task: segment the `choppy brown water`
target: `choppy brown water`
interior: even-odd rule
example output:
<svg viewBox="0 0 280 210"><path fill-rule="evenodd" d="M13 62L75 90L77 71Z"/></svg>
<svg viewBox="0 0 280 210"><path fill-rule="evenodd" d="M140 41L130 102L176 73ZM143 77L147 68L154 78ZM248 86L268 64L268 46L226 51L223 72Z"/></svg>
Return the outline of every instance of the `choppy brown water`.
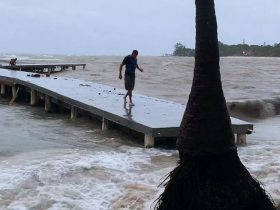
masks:
<svg viewBox="0 0 280 210"><path fill-rule="evenodd" d="M46 114L40 109L19 104L9 108L6 101L1 100L0 107L0 128L2 132L0 138L0 209L150 209L156 197L163 190L158 185L166 174L176 165L177 151L155 148L150 150L144 149L134 140L115 131L102 132L99 125L85 119L81 119L76 122L71 122L67 116L56 114ZM234 103L234 111L247 113L255 123L255 132L247 138L248 146L238 148L242 160L254 176L261 180L276 202L280 202L280 119L279 112L280 72L280 58L233 58L221 58L221 71L225 96L228 102ZM139 57L138 62L140 66L144 68L144 73L137 72L135 92L186 104L192 81L194 59L178 57ZM40 63L45 62L77 62L88 63L85 70L68 70L57 75L72 77L123 88L123 81L118 80L118 69L123 57L110 57L80 56L65 57L27 56L23 59L18 58L18 62ZM5 61L9 58L5 57L0 60Z"/></svg>
<svg viewBox="0 0 280 210"><path fill-rule="evenodd" d="M279 71L280 67L280 58L255 58L233 57L221 58L220 66L225 96L228 101L270 98L279 97L280 89L279 83L280 79ZM167 99L181 103L186 103L187 97L191 87L194 63L194 58L178 57L140 57L138 59L138 64L144 68L144 73L138 72L137 76L136 91L144 94ZM67 58L71 61L87 63L86 71L68 71L63 73L63 75L94 81L114 86L123 87L123 83L118 80L118 66L124 57L75 57L75 59Z"/></svg>

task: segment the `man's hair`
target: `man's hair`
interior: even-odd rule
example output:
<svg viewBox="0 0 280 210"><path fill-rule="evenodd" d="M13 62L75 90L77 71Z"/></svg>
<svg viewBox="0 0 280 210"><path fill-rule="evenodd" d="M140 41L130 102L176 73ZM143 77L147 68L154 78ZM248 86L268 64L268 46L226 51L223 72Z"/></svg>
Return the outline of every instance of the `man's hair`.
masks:
<svg viewBox="0 0 280 210"><path fill-rule="evenodd" d="M138 51L137 50L133 50L132 54L138 55Z"/></svg>

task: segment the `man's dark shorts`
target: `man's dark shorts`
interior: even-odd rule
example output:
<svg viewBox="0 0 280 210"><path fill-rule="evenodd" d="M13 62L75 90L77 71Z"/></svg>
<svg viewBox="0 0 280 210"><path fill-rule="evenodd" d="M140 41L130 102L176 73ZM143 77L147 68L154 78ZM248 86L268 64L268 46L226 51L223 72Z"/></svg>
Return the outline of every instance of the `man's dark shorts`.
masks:
<svg viewBox="0 0 280 210"><path fill-rule="evenodd" d="M125 82L125 89L128 90L133 90L134 89L135 81L135 76L133 76L125 75L125 80L124 78Z"/></svg>

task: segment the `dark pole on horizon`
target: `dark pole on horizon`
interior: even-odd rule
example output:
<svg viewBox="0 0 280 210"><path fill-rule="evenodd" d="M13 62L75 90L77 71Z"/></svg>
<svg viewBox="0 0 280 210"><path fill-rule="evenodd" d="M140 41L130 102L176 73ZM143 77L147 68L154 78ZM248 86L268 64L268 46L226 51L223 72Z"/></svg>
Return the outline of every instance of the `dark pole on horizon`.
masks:
<svg viewBox="0 0 280 210"><path fill-rule="evenodd" d="M196 6L196 41L195 62L193 82L186 109L181 123L178 141L180 159L177 166L169 175L169 180L165 184L165 190L157 201L156 209L161 210L274 210L273 204L269 197L259 183L250 174L246 168L239 159L229 116L222 88L219 63L219 55L217 29L217 24L215 12L214 0L195 0Z"/></svg>

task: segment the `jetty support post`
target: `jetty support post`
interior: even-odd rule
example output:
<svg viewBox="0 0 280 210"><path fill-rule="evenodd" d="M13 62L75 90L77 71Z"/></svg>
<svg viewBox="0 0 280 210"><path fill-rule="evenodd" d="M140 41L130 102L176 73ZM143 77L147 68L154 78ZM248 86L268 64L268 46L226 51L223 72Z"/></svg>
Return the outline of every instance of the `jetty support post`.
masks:
<svg viewBox="0 0 280 210"><path fill-rule="evenodd" d="M38 98L37 91L33 89L31 89L31 95L30 93L31 96L30 103L32 106L36 106L38 103Z"/></svg>
<svg viewBox="0 0 280 210"><path fill-rule="evenodd" d="M110 121L107 119L103 117L102 120L102 131L110 130L109 129L110 126L109 125Z"/></svg>
<svg viewBox="0 0 280 210"><path fill-rule="evenodd" d="M72 67L72 70L76 70L76 66L74 64Z"/></svg>
<svg viewBox="0 0 280 210"><path fill-rule="evenodd" d="M78 112L77 107L76 107L72 105L71 106L71 119L73 120L77 118L77 116Z"/></svg>
<svg viewBox="0 0 280 210"><path fill-rule="evenodd" d="M144 140L144 147L146 148L150 148L154 147L155 143L155 140L152 134L150 133L145 133Z"/></svg>
<svg viewBox="0 0 280 210"><path fill-rule="evenodd" d="M12 88L12 98L16 98L17 92L16 85L13 85Z"/></svg>
<svg viewBox="0 0 280 210"><path fill-rule="evenodd" d="M83 71L85 68L86 64L83 64Z"/></svg>
<svg viewBox="0 0 280 210"><path fill-rule="evenodd" d="M236 144L239 145L246 145L246 133L237 133L236 140Z"/></svg>
<svg viewBox="0 0 280 210"><path fill-rule="evenodd" d="M12 99L9 104L10 105L12 105L15 101L17 97L19 91L19 87L16 87L16 84L13 84L12 87Z"/></svg>
<svg viewBox="0 0 280 210"><path fill-rule="evenodd" d="M6 90L6 86L3 84L1 84L1 96L5 96Z"/></svg>
<svg viewBox="0 0 280 210"><path fill-rule="evenodd" d="M45 111L47 112L51 112L52 108L51 99L51 97L47 95L45 95Z"/></svg>

